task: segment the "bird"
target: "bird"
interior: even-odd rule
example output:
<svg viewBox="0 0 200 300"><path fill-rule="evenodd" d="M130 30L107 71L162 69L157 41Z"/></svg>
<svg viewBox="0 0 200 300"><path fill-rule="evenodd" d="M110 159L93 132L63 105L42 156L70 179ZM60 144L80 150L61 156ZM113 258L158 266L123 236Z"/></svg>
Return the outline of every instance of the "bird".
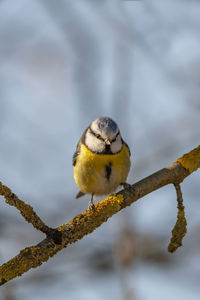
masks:
<svg viewBox="0 0 200 300"><path fill-rule="evenodd" d="M83 133L76 147L76 150L72 158L74 179L76 184L79 189L76 199L86 194L90 194L91 198L89 202L88 209L92 210L96 209L93 203L93 196L107 195L113 192L121 185L126 185L126 180L130 169L131 163L130 159L131 153L129 147L122 138L118 126L115 121L108 117L101 117L93 121L86 129Z"/></svg>

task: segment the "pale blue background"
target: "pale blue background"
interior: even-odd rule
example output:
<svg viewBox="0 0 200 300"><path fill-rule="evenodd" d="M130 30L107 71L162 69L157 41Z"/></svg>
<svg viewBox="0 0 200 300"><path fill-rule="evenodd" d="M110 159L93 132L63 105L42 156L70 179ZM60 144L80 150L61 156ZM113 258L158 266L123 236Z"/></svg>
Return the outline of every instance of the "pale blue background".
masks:
<svg viewBox="0 0 200 300"><path fill-rule="evenodd" d="M0 180L7 185L22 199L31 204L48 225L54 227L66 222L88 206L88 196L78 200L74 200L77 189L73 179L71 160L77 142L83 131L91 121L100 116L111 116L119 125L123 136L132 151L132 167L128 181L132 183L163 167L199 144L200 112L200 1L167 0L161 1L78 0L74 1L32 0L1 0L0 5ZM184 239L184 246L172 255L166 252L172 228L176 220L176 197L173 186L168 186L147 196L114 217L91 235L64 250L39 268L32 270L1 288L0 299L43 299L97 300L112 299L166 300L170 299L197 300L200 294L200 264L199 171L186 179L182 185L188 225L188 233ZM7 206L1 197L0 212L0 259L2 263L14 256L25 246L37 244L44 236L35 231L30 224L26 223L15 209ZM113 254L123 228L127 228L136 235L133 264L126 270L122 270ZM156 249L151 249L147 240L155 240L154 244L163 255L164 259L158 262ZM141 239L147 242L147 246L140 246ZM155 258L148 258L152 250ZM104 262L104 269L98 266Z"/></svg>

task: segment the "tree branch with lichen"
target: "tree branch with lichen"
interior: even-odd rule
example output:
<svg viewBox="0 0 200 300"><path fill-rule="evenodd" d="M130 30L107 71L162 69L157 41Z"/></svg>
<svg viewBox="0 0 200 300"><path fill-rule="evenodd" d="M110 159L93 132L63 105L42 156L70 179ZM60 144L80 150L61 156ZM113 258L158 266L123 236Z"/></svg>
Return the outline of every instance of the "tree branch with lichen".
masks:
<svg viewBox="0 0 200 300"><path fill-rule="evenodd" d="M0 182L0 195L4 196L6 203L15 206L20 212L26 221L30 222L36 229L41 231L46 234L46 238L36 245L28 247L20 251L20 253L0 267L0 285L5 283L16 277L21 275L31 269L39 266L53 256L59 251L71 244L82 238L86 235L92 232L113 215L148 194L168 184L174 184L176 189L179 213L177 222L172 233L172 238L169 247L169 251L173 252L181 245L182 239L186 232L186 222L185 220L181 193L179 184L189 175L200 167L200 146L199 146L183 156L170 165L160 170L138 182L126 188L115 194L113 194L95 205L95 210L88 210L76 216L70 221L55 229L50 228L39 218L30 205L25 203L12 193L10 189Z"/></svg>

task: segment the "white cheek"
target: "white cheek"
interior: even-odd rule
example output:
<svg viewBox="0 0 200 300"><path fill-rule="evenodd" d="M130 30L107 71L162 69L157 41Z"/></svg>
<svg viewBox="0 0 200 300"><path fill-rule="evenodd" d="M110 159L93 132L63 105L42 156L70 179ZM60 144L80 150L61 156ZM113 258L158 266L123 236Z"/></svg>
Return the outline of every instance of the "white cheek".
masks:
<svg viewBox="0 0 200 300"><path fill-rule="evenodd" d="M92 131L98 134L99 134L99 129L98 125L97 120L93 122L92 121L91 127Z"/></svg>
<svg viewBox="0 0 200 300"><path fill-rule="evenodd" d="M85 138L85 143L86 145L91 151L96 152L100 152L104 151L105 147L105 146L104 142L97 138L92 134L88 132L87 131Z"/></svg>
<svg viewBox="0 0 200 300"><path fill-rule="evenodd" d="M116 140L116 141L111 144L111 149L112 153L116 153L120 151L122 147L122 143L121 138L119 135Z"/></svg>

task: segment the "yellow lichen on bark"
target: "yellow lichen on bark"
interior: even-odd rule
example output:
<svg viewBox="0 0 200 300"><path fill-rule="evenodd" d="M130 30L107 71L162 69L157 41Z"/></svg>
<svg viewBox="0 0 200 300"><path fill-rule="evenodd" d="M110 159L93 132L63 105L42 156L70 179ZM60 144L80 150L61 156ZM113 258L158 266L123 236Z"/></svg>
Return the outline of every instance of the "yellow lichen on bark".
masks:
<svg viewBox="0 0 200 300"><path fill-rule="evenodd" d="M6 203L10 205L15 207L19 210L21 214L27 222L31 223L36 229L41 231L45 233L48 231L48 226L45 225L45 224L39 217L35 212L31 206L18 198L11 190L11 189L4 185L0 181L0 195L4 196L5 200Z"/></svg>
<svg viewBox="0 0 200 300"><path fill-rule="evenodd" d="M69 222L58 227L58 231L62 232L64 239L63 243L61 245L57 245L51 240L46 239L36 246L28 247L21 251L18 255L13 258L8 262L4 264L0 267L0 285L16 277L21 275L25 272L32 268L39 266L53 256L59 251L65 247L69 244L75 242L83 236L92 232L110 217L114 214L121 210L121 206L125 198L121 195L116 195L114 194L100 202L95 205L95 210L92 211L88 209L83 213L78 215Z"/></svg>
<svg viewBox="0 0 200 300"><path fill-rule="evenodd" d="M184 206L182 208L178 208L177 222L176 223L172 231L172 237L170 243L168 247L168 251L172 253L176 251L178 247L182 246L182 242L183 238L187 232L187 222L185 217Z"/></svg>
<svg viewBox="0 0 200 300"><path fill-rule="evenodd" d="M123 195L119 194L120 195L113 194L108 197L95 205L95 209L93 210L89 210L89 209L73 218L70 222L64 224L57 228L58 231L62 231L62 234L67 237L67 244L72 242L81 238L85 235L92 232L104 222L114 214L121 210L124 199Z"/></svg>
<svg viewBox="0 0 200 300"><path fill-rule="evenodd" d="M182 157L177 159L176 161L180 163L181 163L181 165L191 173L195 171L199 168L200 168L200 144L199 146L188 153L184 154Z"/></svg>
<svg viewBox="0 0 200 300"><path fill-rule="evenodd" d="M61 246L55 246L54 242L49 243L48 247L39 246L35 246L24 248L26 249L21 250L19 254L13 258L8 262L4 264L0 267L0 285L1 285L14 278L21 275L25 272L29 270L30 268L34 268L39 266L44 262L46 261L58 251L59 251L59 247L61 248Z"/></svg>
<svg viewBox="0 0 200 300"><path fill-rule="evenodd" d="M182 195L181 188L180 184L176 183L175 182L174 186L176 190L177 196L177 206L178 210L177 219L176 223L172 231L172 235L169 246L168 247L168 251L172 253L176 251L178 248L178 247L182 246L182 241L184 237L187 232L187 222L185 216L184 208L183 203L183 199Z"/></svg>

